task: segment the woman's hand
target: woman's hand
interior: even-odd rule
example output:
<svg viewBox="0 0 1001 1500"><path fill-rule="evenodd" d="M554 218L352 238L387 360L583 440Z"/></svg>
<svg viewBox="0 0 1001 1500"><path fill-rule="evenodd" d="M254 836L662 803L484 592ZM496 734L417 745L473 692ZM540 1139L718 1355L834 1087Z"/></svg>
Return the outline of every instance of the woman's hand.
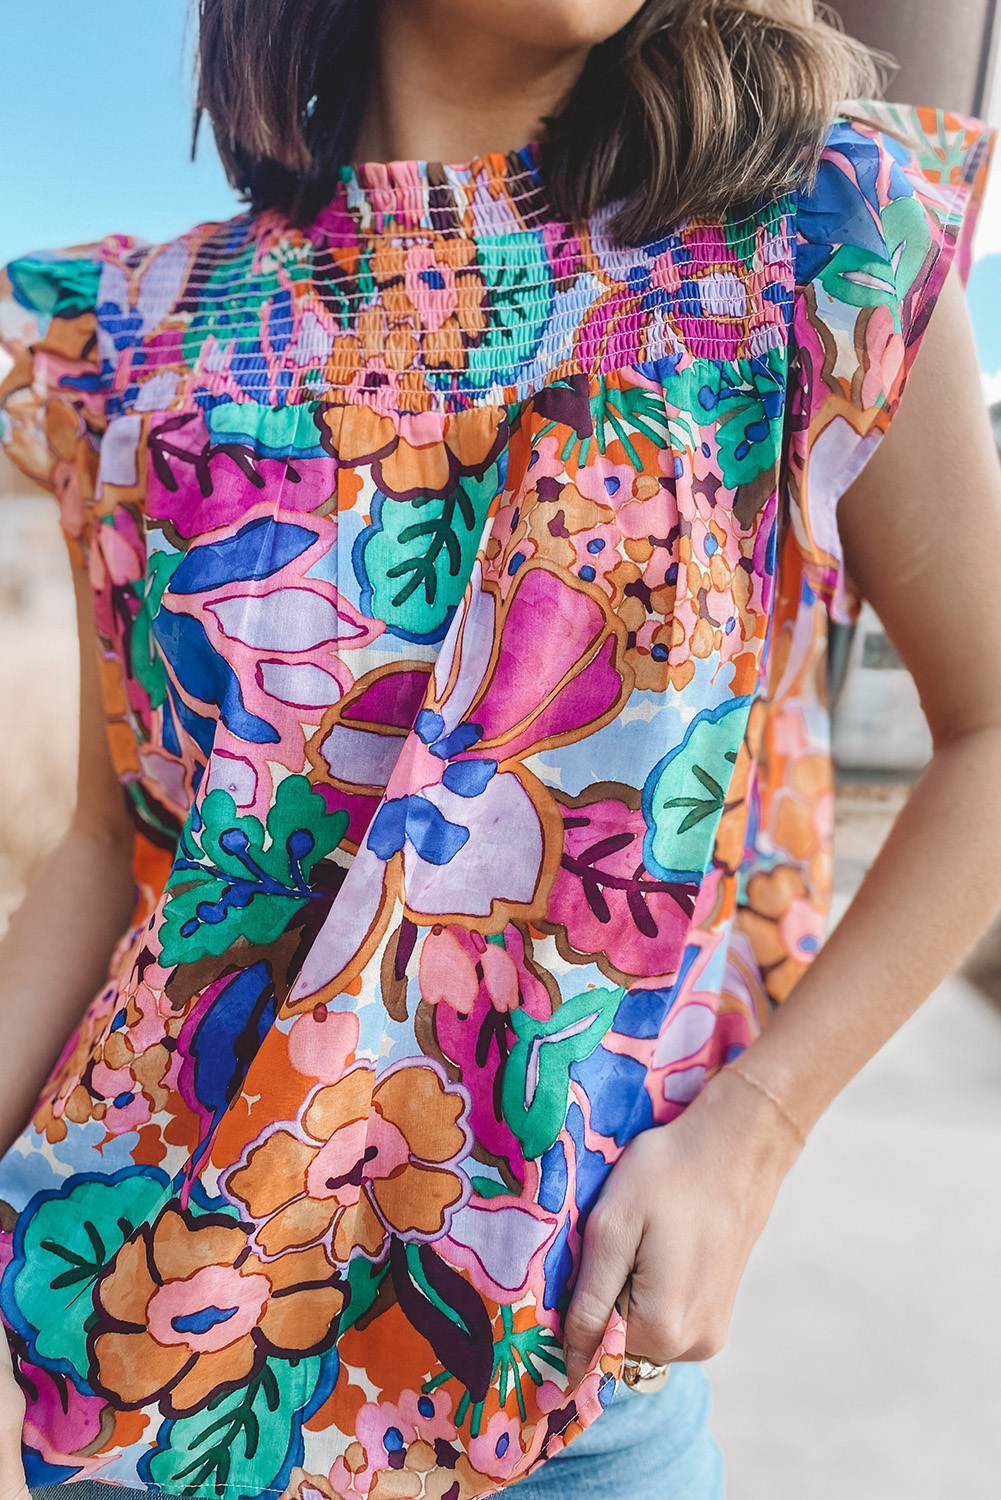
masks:
<svg viewBox="0 0 1001 1500"><path fill-rule="evenodd" d="M0 1328L0 1500L30 1500L21 1454L21 1439L25 1410L24 1396L14 1377L10 1351L6 1337Z"/></svg>
<svg viewBox="0 0 1001 1500"><path fill-rule="evenodd" d="M675 1122L646 1131L631 1142L612 1171L587 1223L580 1271L565 1327L565 1356L570 1384L577 1384L587 1372L619 1296L628 1285L627 1351L658 1363L704 1360L719 1352L725 1342L737 1289L749 1256L769 1216L781 1182L802 1148L794 1133L773 1104L738 1077L723 1070Z"/></svg>

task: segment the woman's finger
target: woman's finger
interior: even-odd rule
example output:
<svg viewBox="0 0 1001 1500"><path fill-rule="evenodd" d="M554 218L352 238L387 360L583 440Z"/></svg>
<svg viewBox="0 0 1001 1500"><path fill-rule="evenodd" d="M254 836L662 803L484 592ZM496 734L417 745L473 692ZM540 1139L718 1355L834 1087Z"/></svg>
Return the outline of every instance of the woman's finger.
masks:
<svg viewBox="0 0 1001 1500"><path fill-rule="evenodd" d="M700 1258L696 1266L673 1256L663 1234L649 1233L641 1243L631 1281L631 1297L627 1344L628 1353L662 1364L705 1361L720 1351L725 1343L734 1299L726 1294L729 1277L713 1255Z"/></svg>
<svg viewBox="0 0 1001 1500"><path fill-rule="evenodd" d="M24 1397L14 1377L10 1349L6 1338L0 1328L0 1500L30 1500L22 1459L21 1441L24 1415Z"/></svg>
<svg viewBox="0 0 1001 1500"><path fill-rule="evenodd" d="M603 1209L600 1202L589 1218L584 1237L580 1270L564 1328L564 1349L569 1383L574 1386L583 1379L605 1334L609 1320L628 1280L633 1267L641 1231L639 1220L631 1222L618 1212Z"/></svg>

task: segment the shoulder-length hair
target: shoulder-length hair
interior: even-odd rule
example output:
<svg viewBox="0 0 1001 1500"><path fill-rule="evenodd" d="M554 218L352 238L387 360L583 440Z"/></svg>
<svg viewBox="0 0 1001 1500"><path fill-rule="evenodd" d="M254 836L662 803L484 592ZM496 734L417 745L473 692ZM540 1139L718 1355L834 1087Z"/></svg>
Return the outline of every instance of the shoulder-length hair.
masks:
<svg viewBox="0 0 1001 1500"><path fill-rule="evenodd" d="M634 19L613 37L592 49L581 76L547 125L541 145L547 194L556 212L580 226L602 207L618 204L611 230L624 242L640 243L687 215L718 218L736 205L788 192L815 172L828 126L845 101L875 94L879 86L876 61L870 51L814 12L813 0L648 0ZM341 168L352 161L374 71L378 7L374 0L199 0L198 113L209 115L228 178L255 210L275 209L306 224L333 195Z"/></svg>

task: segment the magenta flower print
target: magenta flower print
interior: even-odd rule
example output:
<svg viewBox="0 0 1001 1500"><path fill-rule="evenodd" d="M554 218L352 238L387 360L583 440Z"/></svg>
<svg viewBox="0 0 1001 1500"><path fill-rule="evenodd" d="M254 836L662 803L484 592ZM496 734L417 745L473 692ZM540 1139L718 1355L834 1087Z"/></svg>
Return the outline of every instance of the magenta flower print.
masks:
<svg viewBox="0 0 1001 1500"><path fill-rule="evenodd" d="M102 1397L83 1394L65 1373L51 1371L22 1359L19 1363L19 1378L26 1392L27 1404L24 1428L25 1446L47 1464L59 1464L68 1455L74 1460L75 1478L82 1479L94 1476L106 1460L99 1455L106 1435L103 1430L109 1403Z"/></svg>
<svg viewBox="0 0 1001 1500"><path fill-rule="evenodd" d="M382 860L403 853L405 902L414 919L490 919L500 931L512 915L543 915L559 857L562 835L553 798L523 764L529 755L592 733L616 713L629 689L619 663L621 636L609 611L590 592L543 569L524 566L503 603L495 586L475 578L434 673L436 695L426 702L367 838L368 847Z"/></svg>
<svg viewBox="0 0 1001 1500"><path fill-rule="evenodd" d="M298 1006L331 995L362 954L373 952L400 893L408 918L419 926L451 922L500 933L510 920L544 918L563 846L562 817L553 796L523 763L535 752L582 739L615 716L629 694L630 674L620 663L623 631L605 604L583 585L526 564L504 602L477 564L462 606L441 649L424 704L392 774L387 791L332 912L303 965L288 1000ZM391 881L386 870L398 859L401 867Z"/></svg>
<svg viewBox="0 0 1001 1500"><path fill-rule="evenodd" d="M668 978L676 971L691 920L698 886L662 879L646 869L642 850L647 827L638 796L629 787L617 788L624 800L605 799L564 807L565 843L560 870L550 898L549 920L557 926L558 941L576 954L589 954L607 976L622 982Z"/></svg>
<svg viewBox="0 0 1001 1500"><path fill-rule="evenodd" d="M314 769L314 779L330 789L334 807L343 807L350 816L348 839L354 846L360 844L383 795L404 744L418 714L427 689L430 667L422 662L404 662L388 669L379 668L357 681L352 690L327 712L319 730L307 746L307 753Z"/></svg>
<svg viewBox="0 0 1001 1500"><path fill-rule="evenodd" d="M542 1022L552 1014L553 1000L528 957L524 935L512 925L500 937L487 940L458 926L432 929L423 942L419 965L419 984L422 1000L433 1012L429 1018L427 1046L436 1048L446 1068L458 1069L464 1078L476 1074L484 1083L471 1100L469 1120L475 1137L485 1152L502 1164L513 1186L521 1181L521 1151L500 1106L499 1081L515 1038L509 1012L518 1007Z"/></svg>

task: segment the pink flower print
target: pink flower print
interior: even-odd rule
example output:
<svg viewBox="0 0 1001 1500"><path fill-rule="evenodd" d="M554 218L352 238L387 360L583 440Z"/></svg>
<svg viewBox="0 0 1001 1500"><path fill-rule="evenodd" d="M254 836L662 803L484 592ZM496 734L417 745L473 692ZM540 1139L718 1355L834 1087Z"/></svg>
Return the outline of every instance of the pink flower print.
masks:
<svg viewBox="0 0 1001 1500"><path fill-rule="evenodd" d="M144 552L134 518L122 508L116 515L114 524L95 528L90 570L91 581L96 590L102 588L106 579L116 586L125 586L138 580L143 576Z"/></svg>
<svg viewBox="0 0 1001 1500"><path fill-rule="evenodd" d="M356 845L362 841L380 801L426 693L430 668L424 664L413 662L387 668L379 668L360 679L346 696L326 714L319 732L307 745L307 753L314 770L314 780L331 787L333 807L347 810L351 819L347 838Z"/></svg>
<svg viewBox="0 0 1001 1500"><path fill-rule="evenodd" d="M408 1496L417 1493L421 1475L436 1465L436 1444L454 1444L458 1435L450 1416L451 1403L447 1393L440 1391L428 1394L405 1391L398 1402L365 1403L358 1414L352 1462L357 1467L349 1468L344 1456L338 1457L328 1476L336 1496L346 1500L362 1500L376 1494ZM385 1483L389 1473L400 1473L400 1481Z"/></svg>
<svg viewBox="0 0 1001 1500"><path fill-rule="evenodd" d="M867 373L864 379L859 399L863 409L877 408L885 403L892 410L903 376L907 352L902 336L896 331L893 312L889 306L878 306L871 309L866 325L867 358L866 363Z"/></svg>
<svg viewBox="0 0 1001 1500"><path fill-rule="evenodd" d="M289 1058L294 1068L303 1075L327 1083L335 1083L343 1074L354 1057L359 1038L359 1021L356 1013L332 1011L323 1006L317 1007L297 1018L290 1029L288 1041Z"/></svg>
<svg viewBox="0 0 1001 1500"><path fill-rule="evenodd" d="M542 1021L552 1014L552 998L531 965L522 934L512 925L503 932L503 945L457 926L431 929L423 943L418 977L423 1000L434 1006L433 1033L442 1058L464 1077L478 1076L483 1084L471 1093L469 1123L476 1140L495 1158L507 1160L519 1181L524 1169L520 1147L503 1116L494 1082L515 1040L508 1012L516 1007Z"/></svg>
<svg viewBox="0 0 1001 1500"><path fill-rule="evenodd" d="M462 940L462 929L441 928L435 927L429 934L422 948L419 969L421 995L431 1004L449 1004L462 1016L468 1015L476 1000L480 986L477 970L478 953L467 952Z"/></svg>
<svg viewBox="0 0 1001 1500"><path fill-rule="evenodd" d="M430 1394L421 1394L408 1390L403 1392L398 1403L368 1403L359 1410L357 1421L357 1437L366 1449L370 1464L374 1469L402 1468L406 1448L412 1443L419 1441L433 1446L438 1441L453 1443L457 1435L451 1416L451 1399L445 1391L439 1390Z"/></svg>
<svg viewBox="0 0 1001 1500"><path fill-rule="evenodd" d="M522 1458L520 1439L521 1424L503 1411L497 1411L491 1416L485 1428L469 1442L469 1457L475 1469L493 1478L508 1479Z"/></svg>
<svg viewBox="0 0 1001 1500"><path fill-rule="evenodd" d="M155 1291L146 1308L147 1328L153 1339L164 1347L183 1344L195 1354L214 1353L226 1348L257 1328L271 1295L271 1283L263 1274L245 1275L230 1265L202 1266L183 1280L168 1281ZM228 1315L199 1331L198 1314L206 1308L224 1308ZM188 1330L180 1335L176 1330L184 1326Z"/></svg>
<svg viewBox="0 0 1001 1500"><path fill-rule="evenodd" d="M790 905L779 921L779 929L782 939L791 955L804 964L810 963L819 950L823 942L827 923L826 911L818 910L809 900L796 900Z"/></svg>
<svg viewBox="0 0 1001 1500"><path fill-rule="evenodd" d="M414 244L407 253L405 274L407 294L418 312L424 328L429 331L437 331L456 310L457 300L455 274L450 266L436 258L433 247L427 244Z"/></svg>
<svg viewBox="0 0 1001 1500"><path fill-rule="evenodd" d="M152 1113L149 1102L137 1083L131 1068L112 1070L103 1061L95 1064L91 1072L91 1086L94 1093L107 1101L103 1121L110 1137L132 1132L150 1121Z"/></svg>
<svg viewBox="0 0 1001 1500"><path fill-rule="evenodd" d="M500 946L464 929L435 927L427 936L421 950L419 974L421 994L428 1002L449 1004L459 1015L468 1015L476 1003L482 986L489 1003L496 1012L508 1012L522 1004L523 987L536 982L506 946ZM523 940L515 928L510 928L505 937L517 954Z"/></svg>
<svg viewBox="0 0 1001 1500"><path fill-rule="evenodd" d="M578 466L573 477L573 481L580 494L597 504L610 507L617 512L632 498L634 483L638 475L630 463L615 464L608 455L593 454L589 463ZM646 535L650 531L649 523L644 523L642 531L627 534Z"/></svg>

